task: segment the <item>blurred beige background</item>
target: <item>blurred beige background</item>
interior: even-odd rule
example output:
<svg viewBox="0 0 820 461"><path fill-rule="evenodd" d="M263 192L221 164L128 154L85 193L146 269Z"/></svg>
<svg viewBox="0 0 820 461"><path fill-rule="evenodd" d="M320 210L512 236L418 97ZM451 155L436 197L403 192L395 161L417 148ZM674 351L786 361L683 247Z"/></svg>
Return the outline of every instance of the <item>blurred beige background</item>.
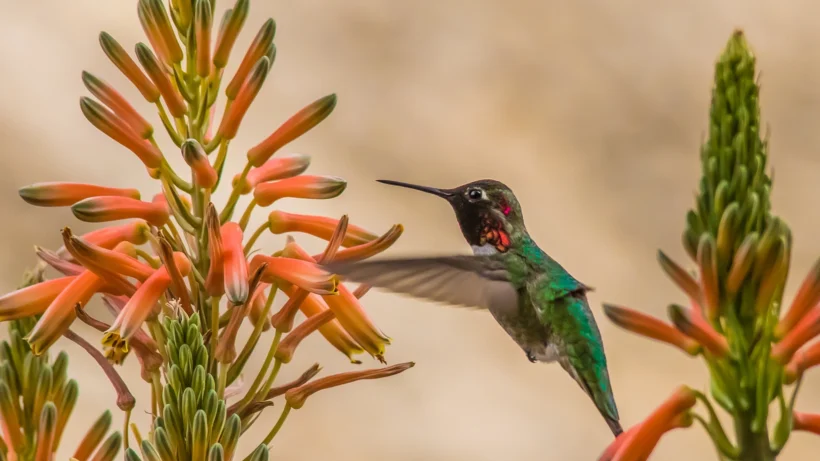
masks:
<svg viewBox="0 0 820 461"><path fill-rule="evenodd" d="M598 289L590 296L607 347L611 376L625 427L642 419L680 383L704 387L704 366L667 347L653 344L617 329L602 317L600 302L619 302L663 317L667 303L684 300L655 264L658 247L684 261L679 235L698 177L698 148L706 125L713 62L735 26L744 28L757 52L762 73L764 117L771 127L771 163L776 171L775 208L794 230L796 249L788 297L819 253L820 101L819 3L810 1L545 1L433 0L255 1L237 48L243 50L266 17L276 18L278 55L273 70L234 143L228 169L242 168L244 151L306 103L333 91L340 97L336 112L319 128L286 149L313 155L312 173L341 175L351 182L343 197L325 203L282 202L286 210L350 216L353 222L380 232L399 221L408 228L392 255L467 252L447 204L430 197L374 183L375 178L388 178L448 187L488 176L511 184L523 204L530 229L543 247L580 279ZM417 367L391 380L359 383L319 394L292 415L275 444L277 460L303 460L588 460L596 458L612 437L588 400L558 366L532 365L487 314L433 306L376 291L364 299L373 319L395 339L386 356L391 363L414 360ZM0 289L11 290L32 260L32 244L58 245L58 229L67 223L83 231L68 211L29 208L17 197L16 188L37 181L70 180L140 187L145 195L158 191L134 156L86 124L76 101L84 91L79 74L84 68L113 83L149 114L151 110L105 58L97 44L97 31L108 30L128 48L143 38L132 1L77 0L69 2L0 0L0 133L2 137L0 205L6 219L0 229ZM114 406L114 394L100 370L72 344L59 343L72 354L71 375L81 381L81 398L68 436L78 437L102 409ZM713 448L699 428L665 437L653 460L714 459ZM294 377L315 360L329 373L353 368L317 336L301 347L283 378ZM787 461L814 459L820 448L820 439L797 433L780 459ZM799 408L820 412L820 371L806 379ZM138 383L136 420L146 428L149 389ZM279 414L269 409L243 448L249 449ZM136 363L132 358L122 372L137 384ZM268 235L262 242L269 251L283 240Z"/></svg>

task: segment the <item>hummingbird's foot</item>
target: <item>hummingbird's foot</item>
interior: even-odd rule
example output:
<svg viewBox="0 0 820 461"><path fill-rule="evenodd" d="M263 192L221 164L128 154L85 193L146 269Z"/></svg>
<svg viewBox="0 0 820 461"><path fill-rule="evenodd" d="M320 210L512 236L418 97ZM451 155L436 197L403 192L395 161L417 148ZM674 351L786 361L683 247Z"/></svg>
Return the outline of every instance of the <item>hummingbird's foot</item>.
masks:
<svg viewBox="0 0 820 461"><path fill-rule="evenodd" d="M526 352L527 359L532 363L536 363L538 361L532 351L528 350L524 351Z"/></svg>

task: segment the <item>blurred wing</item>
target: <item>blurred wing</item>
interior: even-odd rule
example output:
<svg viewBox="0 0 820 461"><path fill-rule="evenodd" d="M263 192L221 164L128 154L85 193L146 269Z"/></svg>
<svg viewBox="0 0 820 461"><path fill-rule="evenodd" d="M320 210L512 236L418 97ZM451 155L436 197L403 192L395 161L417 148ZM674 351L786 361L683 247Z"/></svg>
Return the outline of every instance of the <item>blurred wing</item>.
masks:
<svg viewBox="0 0 820 461"><path fill-rule="evenodd" d="M491 309L494 313L518 308L518 292L508 279L508 274L503 262L486 256L451 256L411 259L398 259L374 261L330 263L324 266L325 270L357 282L433 301L474 308Z"/></svg>

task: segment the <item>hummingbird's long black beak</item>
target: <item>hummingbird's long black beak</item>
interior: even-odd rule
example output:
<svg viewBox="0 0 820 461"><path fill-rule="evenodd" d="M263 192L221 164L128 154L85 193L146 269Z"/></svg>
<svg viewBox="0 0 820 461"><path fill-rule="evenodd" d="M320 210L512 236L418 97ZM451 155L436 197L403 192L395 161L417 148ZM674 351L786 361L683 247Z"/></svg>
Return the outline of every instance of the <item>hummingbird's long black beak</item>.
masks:
<svg viewBox="0 0 820 461"><path fill-rule="evenodd" d="M441 189L425 186L416 185L412 184L389 180L377 180L378 182L386 184L391 185L408 188L432 194L443 198L448 199L454 195L452 190L445 189Z"/></svg>

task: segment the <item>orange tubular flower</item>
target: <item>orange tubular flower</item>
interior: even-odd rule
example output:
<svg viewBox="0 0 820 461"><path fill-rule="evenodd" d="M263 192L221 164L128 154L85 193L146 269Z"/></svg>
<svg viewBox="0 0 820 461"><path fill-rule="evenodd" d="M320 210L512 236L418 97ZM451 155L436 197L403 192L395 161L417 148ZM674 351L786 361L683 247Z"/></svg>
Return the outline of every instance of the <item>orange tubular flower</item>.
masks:
<svg viewBox="0 0 820 461"><path fill-rule="evenodd" d="M272 283L284 281L310 292L325 295L336 293L336 282L332 275L320 269L315 263L286 257L273 257L262 255L255 255L251 263L251 268L259 267L263 263L267 263L262 280L268 283Z"/></svg>
<svg viewBox="0 0 820 461"><path fill-rule="evenodd" d="M788 363L799 348L820 334L820 308L814 308L805 315L796 326L789 331L784 338L775 345L772 349L771 355L773 359L782 364Z"/></svg>
<svg viewBox="0 0 820 461"><path fill-rule="evenodd" d="M64 228L62 232L64 244L71 255L88 270L94 273L104 281L106 285L103 289L105 292L118 295L122 294L130 296L136 291L135 286L121 275L113 270L114 268L99 263L93 259L89 258L87 254L83 254L79 251L75 249L70 229ZM124 253L129 251L134 252L134 246L127 242L122 242L116 246L114 252L120 252ZM99 249L102 251L111 251L109 250Z"/></svg>
<svg viewBox="0 0 820 461"><path fill-rule="evenodd" d="M212 296L221 296L224 292L224 253L218 214L213 204L210 203L206 215L206 221L209 243L208 247L209 253L210 265L205 284L206 291Z"/></svg>
<svg viewBox="0 0 820 461"><path fill-rule="evenodd" d="M333 312L340 323L356 342L362 346L366 352L383 361L385 345L390 343L390 338L380 331L371 321L355 296L344 285L338 285L338 295L323 296L324 301ZM294 242L289 242L284 252L284 256L300 259L315 264L315 260Z"/></svg>
<svg viewBox="0 0 820 461"><path fill-rule="evenodd" d="M7 321L42 314L53 301L76 277L71 276L44 281L35 285L29 286L4 295L0 299L0 321Z"/></svg>
<svg viewBox="0 0 820 461"><path fill-rule="evenodd" d="M687 421L690 425L692 420L684 421L677 419L694 406L696 402L695 393L686 386L682 386L639 425L618 437L614 443L620 444L611 461L639 461L646 460L653 450L662 436L670 430L680 426L685 426Z"/></svg>
<svg viewBox="0 0 820 461"><path fill-rule="evenodd" d="M792 302L791 306L786 314L780 321L775 330L775 336L779 338L783 337L802 319L805 314L820 302L820 260L818 260L806 276Z"/></svg>
<svg viewBox="0 0 820 461"><path fill-rule="evenodd" d="M260 167L252 169L243 180L241 175L237 174L234 178L232 183L233 187L238 187L242 194L247 194L260 183L293 177L301 174L310 166L310 157L302 154L289 154L274 158L268 161ZM242 180L241 186L238 182Z"/></svg>
<svg viewBox="0 0 820 461"><path fill-rule="evenodd" d="M180 46L178 42L163 4L161 0L140 0L140 6L145 5L146 11L150 16L155 26L160 38L163 43L164 47L168 50L170 59L177 64L182 60L183 54Z"/></svg>
<svg viewBox="0 0 820 461"><path fill-rule="evenodd" d="M785 368L785 380L787 384L793 383L806 370L815 366L820 365L820 342L816 342L798 350Z"/></svg>
<svg viewBox="0 0 820 461"><path fill-rule="evenodd" d="M164 292L170 287L172 280L166 268L163 266L158 269L139 287L134 295L129 300L107 332L103 339L103 343L114 342L112 338L119 338L127 340L137 331L152 312L154 307ZM191 270L190 261L181 253L174 253L174 261L182 274L187 275Z"/></svg>
<svg viewBox="0 0 820 461"><path fill-rule="evenodd" d="M56 182L46 182L33 184L20 189L19 194L24 201L35 206L50 207L70 206L84 199L97 196L118 196L139 199L141 194L135 189L125 189L78 183Z"/></svg>
<svg viewBox="0 0 820 461"><path fill-rule="evenodd" d="M275 353L275 358L283 363L288 363L291 361L296 349L302 340L322 326L328 323L334 319L333 311L327 310L318 315L313 316L304 321L285 337L285 338L278 346Z"/></svg>
<svg viewBox="0 0 820 461"><path fill-rule="evenodd" d="M121 242L126 241L130 242L136 245L141 245L147 242L149 232L150 232L148 225L143 221L134 221L118 226L108 227L96 230L83 235L81 238L85 241L107 249L111 249ZM65 257L67 252L64 246L57 251L58 255Z"/></svg>
<svg viewBox="0 0 820 461"><path fill-rule="evenodd" d="M698 321L690 310L678 305L673 304L669 306L669 315L674 325L682 332L689 337L694 339L706 349L710 353L716 357L724 357L728 354L729 350L727 339L719 334L707 323Z"/></svg>
<svg viewBox="0 0 820 461"><path fill-rule="evenodd" d="M241 229L237 223L232 222L228 222L221 227L222 244L224 253L223 260L224 288L230 302L236 305L241 305L245 303L249 294L249 271L247 259L245 257L242 243L243 239L243 234Z"/></svg>
<svg viewBox="0 0 820 461"><path fill-rule="evenodd" d="M347 261L347 262L360 261L371 257L383 252L395 243L403 232L403 226L400 224L394 226L383 235L369 242L338 251L332 258L334 262ZM313 258L318 260L321 255L314 255Z"/></svg>
<svg viewBox="0 0 820 461"><path fill-rule="evenodd" d="M271 327L270 321L261 318L264 311L264 308L268 298L265 294L265 291L272 285L267 283L261 282L253 295L249 304L251 309L248 312L247 317L250 323L255 326L262 320L262 331L268 331ZM273 296L272 292L269 296Z"/></svg>
<svg viewBox="0 0 820 461"><path fill-rule="evenodd" d="M88 72L83 71L82 78L84 84L88 90L104 104L110 108L114 113L125 121L131 128L135 132L143 139L147 139L153 134L153 128L130 104L123 96L109 85Z"/></svg>
<svg viewBox="0 0 820 461"><path fill-rule="evenodd" d="M159 29L158 23L150 12L145 0L138 1L138 17L142 27L151 45L165 66L172 67L174 63L171 57L170 49L166 43Z"/></svg>
<svg viewBox="0 0 820 461"><path fill-rule="evenodd" d="M321 176L303 175L268 183L263 183L256 186L254 190L254 197L260 206L269 206L278 199L287 198L328 199L337 197L345 190L347 183L342 178L327 176Z"/></svg>
<svg viewBox="0 0 820 461"><path fill-rule="evenodd" d="M186 111L186 107L182 96L179 92L173 85L150 49L142 43L137 43L136 48L137 58L145 69L149 77L154 83L159 90L168 107L169 111L173 116L178 118L183 117Z"/></svg>
<svg viewBox="0 0 820 461"><path fill-rule="evenodd" d="M188 139L182 144L181 149L182 155L185 161L191 168L193 172L195 182L202 187L209 189L214 187L219 179L216 171L208 160L207 155L201 145L195 139Z"/></svg>
<svg viewBox="0 0 820 461"><path fill-rule="evenodd" d="M210 2L195 2L194 19L194 35L197 46L196 55L197 60L196 63L197 74L203 78L207 77L210 72L210 56L212 17Z"/></svg>
<svg viewBox="0 0 820 461"><path fill-rule="evenodd" d="M674 283L686 293L689 298L697 302L701 302L701 298L700 287L694 279L689 273L676 263L659 249L658 254L658 261L663 269Z"/></svg>
<svg viewBox="0 0 820 461"><path fill-rule="evenodd" d="M610 320L617 325L625 329L644 336L672 345L693 356L698 354L701 348L699 343L672 326L658 319L628 308L616 306L608 304L603 305L605 313Z"/></svg>
<svg viewBox="0 0 820 461"><path fill-rule="evenodd" d="M249 0L238 0L233 9L228 12L223 20L222 25L215 48L213 62L217 69L221 69L225 67L236 39L241 29L248 14L249 6Z"/></svg>
<svg viewBox="0 0 820 461"><path fill-rule="evenodd" d="M55 297L26 338L35 355L39 355L46 351L69 327L76 317L75 306L79 305L83 308L93 295L104 287L104 282L93 272L87 271L76 277Z"/></svg>
<svg viewBox="0 0 820 461"><path fill-rule="evenodd" d="M794 411L793 414L793 426L794 430L811 432L820 436L820 414L811 414Z"/></svg>
<svg viewBox="0 0 820 461"><path fill-rule="evenodd" d="M294 115L267 138L248 151L247 158L254 167L262 166L274 153L287 144L296 139L314 127L330 115L335 107L337 99L335 94L331 94L316 101L307 106Z"/></svg>
<svg viewBox="0 0 820 461"><path fill-rule="evenodd" d="M155 197L153 202L146 202L126 197L94 197L80 201L72 206L72 211L77 218L86 222L105 222L133 218L142 219L153 225L160 227L169 221L170 214L167 204L163 196L160 194Z"/></svg>
<svg viewBox="0 0 820 461"><path fill-rule="evenodd" d="M225 139L233 139L246 112L260 90L266 78L270 68L270 62L266 57L262 57L256 64L251 73L242 85L233 103L228 107L217 131L217 136L221 135Z"/></svg>
<svg viewBox="0 0 820 461"><path fill-rule="evenodd" d="M95 266L128 277L132 277L143 283L154 271L150 266L135 259L136 251L133 245L129 242L122 242L117 245L114 250L109 250L85 241L81 238L69 235L72 253L79 262L90 269Z"/></svg>
<svg viewBox="0 0 820 461"><path fill-rule="evenodd" d="M267 52L271 47L276 28L274 20L269 18L263 25L258 32L242 60L234 76L226 88L225 93L228 99L232 100L236 99L251 70Z"/></svg>
<svg viewBox="0 0 820 461"><path fill-rule="evenodd" d="M299 232L308 234L326 240L330 239L338 224L338 220L336 219L318 216L294 214L281 211L274 211L269 214L268 220L270 231L274 234L280 234L294 232ZM349 247L360 245L376 240L379 237L355 225L348 225L344 238L342 242L342 246Z"/></svg>
<svg viewBox="0 0 820 461"><path fill-rule="evenodd" d="M89 122L105 134L137 155L147 168L155 169L160 167L162 159L162 154L155 146L140 138L137 134L125 121L97 102L87 97L81 97L80 102L81 110Z"/></svg>
<svg viewBox="0 0 820 461"><path fill-rule="evenodd" d="M414 362L407 362L379 369L375 369L342 373L321 378L286 392L286 401L292 408L297 409L301 408L309 396L321 390L330 388L361 380L370 379L375 379L392 376L400 373L414 366Z"/></svg>
<svg viewBox="0 0 820 461"><path fill-rule="evenodd" d="M147 101L153 103L158 102L160 95L159 91L156 87L145 75L136 64L119 44L109 33L102 32L99 37L100 44L104 52L112 62L136 87Z"/></svg>

